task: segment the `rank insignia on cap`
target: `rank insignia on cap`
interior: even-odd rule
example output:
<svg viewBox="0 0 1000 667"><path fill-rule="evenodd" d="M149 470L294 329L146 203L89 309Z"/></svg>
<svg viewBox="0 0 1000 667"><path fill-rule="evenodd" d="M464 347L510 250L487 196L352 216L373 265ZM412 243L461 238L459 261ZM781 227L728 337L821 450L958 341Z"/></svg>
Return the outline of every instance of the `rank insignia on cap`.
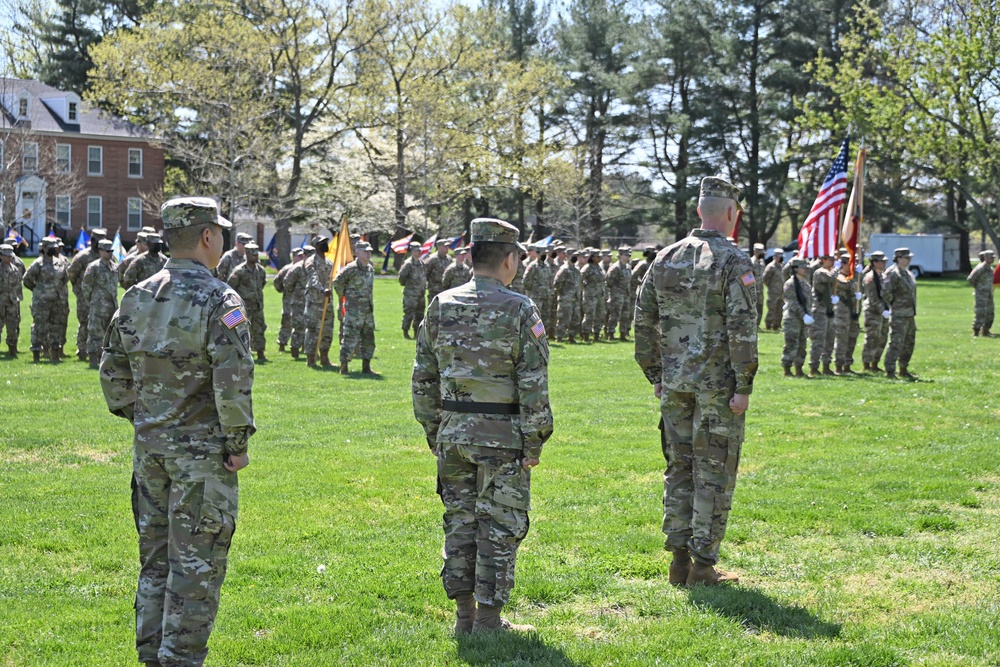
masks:
<svg viewBox="0 0 1000 667"><path fill-rule="evenodd" d="M220 318L222 323L228 328L232 329L238 325L247 321L247 319L241 308L235 308Z"/></svg>
<svg viewBox="0 0 1000 667"><path fill-rule="evenodd" d="M750 287L748 286L755 284L755 280L754 276L752 272L749 272L741 276L741 280L744 286Z"/></svg>
<svg viewBox="0 0 1000 667"><path fill-rule="evenodd" d="M537 338L539 338L545 334L545 329L542 321L539 319L531 328L533 335Z"/></svg>

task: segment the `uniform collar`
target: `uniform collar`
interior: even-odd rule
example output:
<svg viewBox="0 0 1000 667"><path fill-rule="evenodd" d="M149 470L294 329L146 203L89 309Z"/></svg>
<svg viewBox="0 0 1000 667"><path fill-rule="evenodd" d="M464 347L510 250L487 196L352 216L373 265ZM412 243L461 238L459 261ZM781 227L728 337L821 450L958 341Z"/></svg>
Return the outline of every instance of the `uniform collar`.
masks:
<svg viewBox="0 0 1000 667"><path fill-rule="evenodd" d="M186 259L172 259L168 259L164 267L165 269L184 270L191 270L204 272L210 275L211 273L205 265L196 260Z"/></svg>
<svg viewBox="0 0 1000 667"><path fill-rule="evenodd" d="M505 287L502 282L497 279L492 277L482 276L474 276L478 288L482 284L484 285L489 284L493 284L499 287Z"/></svg>
<svg viewBox="0 0 1000 667"><path fill-rule="evenodd" d="M692 235L695 236L705 238L715 237L718 238L724 238L722 234L716 230L712 230L700 228L692 230Z"/></svg>

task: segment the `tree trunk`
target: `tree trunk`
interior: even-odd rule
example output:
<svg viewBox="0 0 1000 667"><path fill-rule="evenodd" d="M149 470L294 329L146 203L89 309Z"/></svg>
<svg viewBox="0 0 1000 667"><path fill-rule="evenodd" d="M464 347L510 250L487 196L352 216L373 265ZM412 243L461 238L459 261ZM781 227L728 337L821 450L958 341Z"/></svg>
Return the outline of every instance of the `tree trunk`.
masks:
<svg viewBox="0 0 1000 667"><path fill-rule="evenodd" d="M754 18L749 77L749 127L751 135L751 150L748 162L749 174L748 192L749 216L747 227L748 246L752 247L758 240L760 227L766 222L765 212L761 208L759 193L760 181L760 161L759 157L761 133L759 111L758 74L760 47L760 31L762 6L759 2L754 4Z"/></svg>
<svg viewBox="0 0 1000 667"><path fill-rule="evenodd" d="M407 215L405 201L406 191L404 131L401 126L396 128L396 176L394 185L395 205L395 217L397 226L405 227ZM426 231L426 220L425 222L425 233Z"/></svg>

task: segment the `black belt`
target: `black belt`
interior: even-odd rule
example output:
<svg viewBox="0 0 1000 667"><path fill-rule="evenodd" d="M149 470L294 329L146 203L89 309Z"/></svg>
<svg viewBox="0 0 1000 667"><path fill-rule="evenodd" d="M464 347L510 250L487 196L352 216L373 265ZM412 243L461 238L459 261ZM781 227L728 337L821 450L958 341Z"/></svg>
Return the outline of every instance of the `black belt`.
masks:
<svg viewBox="0 0 1000 667"><path fill-rule="evenodd" d="M442 400L442 408L447 411L463 413L494 414L506 414L510 415L519 414L520 410L520 403L503 403Z"/></svg>

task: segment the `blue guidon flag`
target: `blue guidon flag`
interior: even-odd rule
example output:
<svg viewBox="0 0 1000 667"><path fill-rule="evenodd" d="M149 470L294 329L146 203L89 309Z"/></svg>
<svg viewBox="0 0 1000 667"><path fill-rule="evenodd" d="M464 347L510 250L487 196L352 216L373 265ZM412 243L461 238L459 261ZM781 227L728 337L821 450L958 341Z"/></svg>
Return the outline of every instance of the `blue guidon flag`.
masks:
<svg viewBox="0 0 1000 667"><path fill-rule="evenodd" d="M247 319L241 308L235 308L222 316L221 321L227 328L232 329L236 326L247 321Z"/></svg>

